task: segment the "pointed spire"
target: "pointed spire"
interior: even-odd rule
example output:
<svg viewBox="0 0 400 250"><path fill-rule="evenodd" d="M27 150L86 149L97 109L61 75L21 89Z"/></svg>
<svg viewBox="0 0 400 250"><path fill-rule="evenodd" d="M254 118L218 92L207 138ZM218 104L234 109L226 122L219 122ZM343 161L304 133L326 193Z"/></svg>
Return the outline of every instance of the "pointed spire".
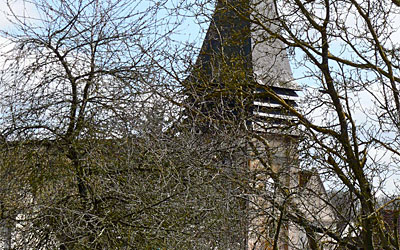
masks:
<svg viewBox="0 0 400 250"><path fill-rule="evenodd" d="M246 70L253 75L254 80L265 85L293 89L299 89L293 78L286 49L282 42L269 36L266 30L252 22L261 21L265 27L275 32L279 28L276 24L276 11L272 1L258 0L251 2L248 0L219 0L211 20L210 25L197 60L196 67L203 67L207 68L206 72L210 74L211 77L215 75L217 69L216 65L220 65L220 60L228 61L240 57L245 63Z"/></svg>
<svg viewBox="0 0 400 250"><path fill-rule="evenodd" d="M293 79L286 48L282 42L270 36L268 31L279 32L278 28L275 8L271 0L218 0L211 22L197 60L188 79L186 80L188 99L204 116L216 120L223 120L230 116L234 120L241 122L245 121L247 128L251 123L257 131L266 130L259 127L265 128L272 124L282 124L292 120L291 115L284 111L280 105L269 97L263 85L271 87L273 91L284 99L291 105L296 106L297 90L299 89ZM260 21L263 25L255 25Z"/></svg>

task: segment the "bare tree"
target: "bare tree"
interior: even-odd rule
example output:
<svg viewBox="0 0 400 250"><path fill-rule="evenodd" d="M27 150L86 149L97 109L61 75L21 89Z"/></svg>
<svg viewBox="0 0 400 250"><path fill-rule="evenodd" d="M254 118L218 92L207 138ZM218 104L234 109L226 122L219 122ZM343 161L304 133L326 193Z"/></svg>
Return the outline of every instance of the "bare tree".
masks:
<svg viewBox="0 0 400 250"><path fill-rule="evenodd" d="M246 239L243 228L245 223L244 200L239 198L242 176L248 173L242 170L248 158L236 156L246 154L243 145L231 131L223 130L209 139L200 136L182 112L181 78L187 69L174 71L188 61L182 51L192 52L185 47L174 48L171 40L180 24L179 12L183 6L171 6L164 2L118 1L83 1L39 1L31 3L39 13L36 17L22 16L13 11L10 19L14 26L11 31L1 31L7 42L2 58L1 91L1 197L1 217L7 237L2 247L21 249L29 248L40 249L142 249L165 248L201 249L220 248L244 248Z"/></svg>
<svg viewBox="0 0 400 250"><path fill-rule="evenodd" d="M398 198L379 205L377 194L385 191L384 183L391 172L398 172L399 82L398 45L394 39L399 9L390 1L346 1L332 0L310 1L217 1L218 15L211 18L212 29L202 48L211 48L212 53L201 54L196 61L186 49L171 46L171 37L181 22L179 10L190 6L171 6L164 2L82 1L35 1L40 17L34 19L13 15L15 30L2 33L10 43L9 51L3 55L4 65L1 77L1 179L1 217L16 226L13 244L17 247L76 249L141 248L272 248L395 249L399 247L398 235L386 233L382 212ZM292 59L298 82L306 82L301 103L292 101L295 92L290 70L278 62ZM325 193L322 181L337 197L344 189L353 205L343 209ZM254 60L264 61L264 67L254 66ZM335 218L340 218L346 230L336 224ZM273 104L265 108L261 102ZM189 74L185 69L192 62ZM209 3L202 3L200 11Z"/></svg>
<svg viewBox="0 0 400 250"><path fill-rule="evenodd" d="M152 60L161 60L169 47L169 39L178 25L174 14L166 15L169 10L163 2L117 1L38 1L31 3L39 14L35 18L12 12L13 29L2 33L9 43L2 57L1 93L2 177L2 190L1 217L14 227L12 246L16 248L104 249L109 248L147 248L190 244L183 235L190 239L194 229L188 226L198 223L208 211L203 197L194 205L196 190L202 188L202 176L210 173L198 173L192 169L200 165L186 166L193 151L168 146L175 139L173 134L163 136L164 130L170 121L164 121L164 112L172 112L169 104L154 98L154 91L160 84L162 76Z"/></svg>

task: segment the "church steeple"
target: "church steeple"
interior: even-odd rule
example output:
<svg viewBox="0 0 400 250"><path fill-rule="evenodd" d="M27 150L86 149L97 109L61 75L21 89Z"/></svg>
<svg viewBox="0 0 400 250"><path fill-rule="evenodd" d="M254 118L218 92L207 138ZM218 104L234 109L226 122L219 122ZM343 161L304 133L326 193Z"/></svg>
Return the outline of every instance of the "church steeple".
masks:
<svg viewBox="0 0 400 250"><path fill-rule="evenodd" d="M273 1L267 0L218 0L215 11L211 19L210 25L196 62L192 69L191 74L185 82L188 103L196 112L188 112L197 128L207 132L210 126L217 128L217 133L220 127L226 128L233 124L235 129L242 125L244 134L248 140L243 140L245 147L250 149L245 154L247 164L248 170L251 174L257 176L256 180L248 179L249 184L263 182L259 185L254 184L255 193L262 194L266 191L267 180L272 172L285 186L290 187L290 176L297 161L297 137L290 131L282 131L293 124L294 117L281 106L274 96L279 96L292 106L296 106L298 88L293 78L286 49L283 43L269 34L279 34L279 26ZM267 231L269 225L263 212L268 209L268 201L263 199L262 195L254 194L250 196L246 194L251 201L244 209L251 218L246 221L246 244L248 249L268 249L271 240ZM289 227L281 232L280 246L288 243Z"/></svg>
<svg viewBox="0 0 400 250"><path fill-rule="evenodd" d="M285 122L291 119L290 113L284 112L278 103L271 99L265 90L266 85L294 107L297 96L296 92L298 88L293 79L286 50L282 42L271 37L265 28L278 32L278 26L274 23L276 14L272 1L255 3L248 0L219 0L216 5L216 9L210 21L210 25L196 62L186 83L188 99L199 112L204 115L205 119L223 120L228 118L236 121L245 120L247 125L251 123L253 128L263 131L266 124L275 124ZM255 23L259 21L265 21L262 28Z"/></svg>
<svg viewBox="0 0 400 250"><path fill-rule="evenodd" d="M269 32L279 32L276 17L276 11L272 1L265 1L255 2L248 0L218 0L215 11L211 19L209 27L198 57L189 77L186 81L186 87L188 95L188 100L202 114L205 119L223 120L228 118L237 121L245 121L246 127L251 124L252 129L263 131L272 124L284 124L292 119L291 115L283 110L281 106L268 95L267 88L277 94L292 106L296 106L297 93L298 88L293 78L286 49L283 43L269 34ZM262 21L262 25L256 24Z"/></svg>

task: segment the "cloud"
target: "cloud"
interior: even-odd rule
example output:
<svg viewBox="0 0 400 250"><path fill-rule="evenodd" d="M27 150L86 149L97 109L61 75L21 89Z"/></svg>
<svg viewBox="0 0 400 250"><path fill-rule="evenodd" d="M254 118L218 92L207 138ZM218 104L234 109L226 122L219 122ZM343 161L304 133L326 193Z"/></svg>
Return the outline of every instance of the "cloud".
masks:
<svg viewBox="0 0 400 250"><path fill-rule="evenodd" d="M13 14L20 17L32 18L36 18L38 17L38 13L34 4L23 0L3 0L5 1L0 1L0 30L8 30L13 28L13 25L12 20L14 19Z"/></svg>

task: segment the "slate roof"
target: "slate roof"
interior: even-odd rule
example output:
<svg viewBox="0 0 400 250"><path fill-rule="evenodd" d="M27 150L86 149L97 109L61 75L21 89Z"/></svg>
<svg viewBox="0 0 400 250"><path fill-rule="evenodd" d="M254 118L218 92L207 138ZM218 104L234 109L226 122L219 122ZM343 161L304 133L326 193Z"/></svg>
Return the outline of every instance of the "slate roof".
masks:
<svg viewBox="0 0 400 250"><path fill-rule="evenodd" d="M286 49L282 42L276 39L271 38L263 28L251 23L251 18L259 18L266 27L274 31L278 31L277 25L273 23L278 21L275 18L275 9L271 1L261 1L257 3L250 3L250 0L232 0L224 1L218 0L215 11L211 19L210 25L197 60L195 67L200 67L207 68L207 72L212 76L216 74L213 71L223 58L228 59L239 57L244 60L247 68L257 82L265 85L298 90L299 89L293 78Z"/></svg>

